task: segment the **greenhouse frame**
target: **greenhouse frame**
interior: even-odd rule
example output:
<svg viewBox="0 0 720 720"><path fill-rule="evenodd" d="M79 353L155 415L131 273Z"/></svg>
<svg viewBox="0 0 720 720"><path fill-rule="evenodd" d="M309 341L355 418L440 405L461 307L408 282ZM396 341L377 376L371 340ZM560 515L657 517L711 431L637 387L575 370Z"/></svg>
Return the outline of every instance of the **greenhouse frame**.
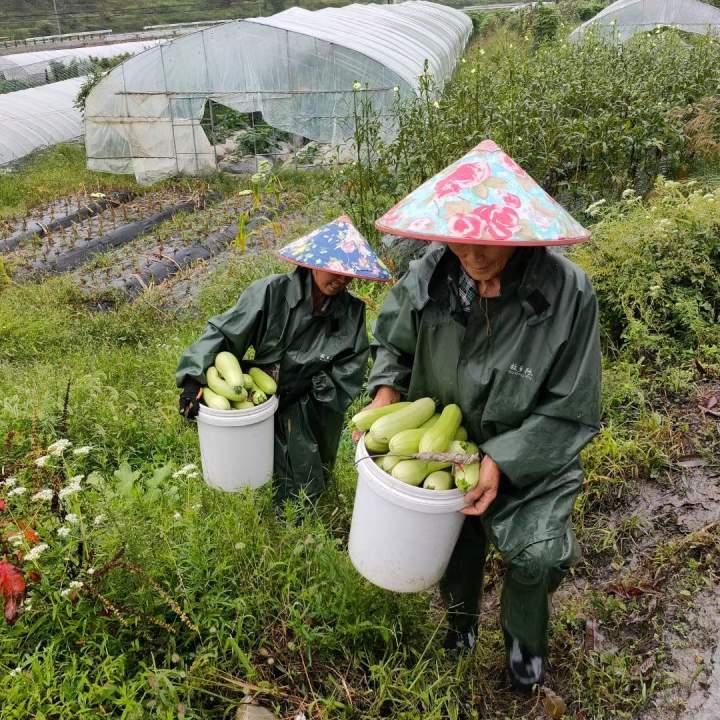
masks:
<svg viewBox="0 0 720 720"><path fill-rule="evenodd" d="M720 34L720 9L696 0L618 0L578 27L570 35L571 41L580 41L587 32L591 31L599 36L624 42L639 32L647 32L664 27L669 27L690 33L701 34L713 33Z"/></svg>
<svg viewBox="0 0 720 720"><path fill-rule="evenodd" d="M267 123L275 128L322 143L340 146L353 138L353 104L361 87L382 119L382 131L387 137L393 134L392 109L397 99L415 96L426 63L439 89L450 78L472 32L471 19L464 13L446 6L420 0L391 5L352 5L315 11L292 8L269 17L235 21L194 32L132 57L111 71L90 93L86 107L86 147L89 169L135 175L139 182L149 183L174 175L204 175L217 169L216 152L201 124L208 100L244 113L260 112Z"/></svg>

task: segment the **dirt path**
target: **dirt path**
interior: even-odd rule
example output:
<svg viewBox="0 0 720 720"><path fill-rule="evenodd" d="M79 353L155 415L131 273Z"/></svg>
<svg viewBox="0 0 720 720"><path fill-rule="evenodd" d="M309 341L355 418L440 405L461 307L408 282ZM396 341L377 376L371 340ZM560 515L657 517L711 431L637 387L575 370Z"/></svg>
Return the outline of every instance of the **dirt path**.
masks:
<svg viewBox="0 0 720 720"><path fill-rule="evenodd" d="M703 385L696 396L677 414L675 425L679 429L680 453L674 461L668 483L661 487L645 484L640 493L637 511L654 528L644 554L669 542L680 551L693 547L686 562L678 563L678 571L663 590L667 599L661 645L668 655L659 669L664 687L637 720L718 720L720 716L720 587L717 583L720 567L717 529L720 518L720 418L701 409L708 404L720 407L720 382ZM694 591L695 585L705 588Z"/></svg>

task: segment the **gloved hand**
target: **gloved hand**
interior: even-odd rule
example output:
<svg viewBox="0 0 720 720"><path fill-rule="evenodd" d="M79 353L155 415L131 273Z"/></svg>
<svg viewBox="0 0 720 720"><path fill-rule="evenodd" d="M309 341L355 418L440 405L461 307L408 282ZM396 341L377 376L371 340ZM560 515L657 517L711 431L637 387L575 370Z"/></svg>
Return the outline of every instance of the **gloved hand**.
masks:
<svg viewBox="0 0 720 720"><path fill-rule="evenodd" d="M192 378L186 378L183 383L182 390L179 401L179 411L186 419L190 419L196 417L199 411L201 383Z"/></svg>

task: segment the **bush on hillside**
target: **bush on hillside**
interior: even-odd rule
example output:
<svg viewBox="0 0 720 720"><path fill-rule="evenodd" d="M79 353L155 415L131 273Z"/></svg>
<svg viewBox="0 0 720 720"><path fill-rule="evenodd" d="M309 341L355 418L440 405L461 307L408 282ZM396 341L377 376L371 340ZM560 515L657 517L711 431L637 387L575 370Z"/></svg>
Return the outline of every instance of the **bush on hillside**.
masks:
<svg viewBox="0 0 720 720"><path fill-rule="evenodd" d="M720 189L709 193L692 183L682 184L661 180L649 202L643 202L632 193L626 193L623 201L605 212L602 219L594 228L592 241L571 251L571 257L587 271L597 292L605 336L608 344L619 352L655 371L669 371L672 366L689 368L697 365L711 373L720 374ZM590 211L602 213L602 205Z"/></svg>

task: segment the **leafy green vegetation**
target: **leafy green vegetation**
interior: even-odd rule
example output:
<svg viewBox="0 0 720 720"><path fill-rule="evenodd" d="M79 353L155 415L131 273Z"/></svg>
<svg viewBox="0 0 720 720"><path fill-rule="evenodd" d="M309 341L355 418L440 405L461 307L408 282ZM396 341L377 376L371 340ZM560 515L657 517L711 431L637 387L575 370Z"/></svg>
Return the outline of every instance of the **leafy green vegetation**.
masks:
<svg viewBox="0 0 720 720"><path fill-rule="evenodd" d="M656 175L686 175L695 156L688 117L702 98L714 96L720 76L720 45L704 37L690 43L671 33L640 37L622 46L593 39L577 45L560 40L535 47L532 39L503 32L488 43L472 47L451 83L439 97L431 77L422 77L420 97L399 107L399 135L389 146L381 142L376 118L363 111L364 99L359 100L357 139L361 163L347 169L348 196L365 232L373 236L372 221L395 201L485 138L492 138L553 195L577 212L597 199L617 200L627 187L642 194L651 189ZM705 123L705 136L715 137L716 125Z"/></svg>
<svg viewBox="0 0 720 720"><path fill-rule="evenodd" d="M696 182L682 184L667 181L658 184L654 197L646 204L632 193L626 193L624 201L609 208L596 226L593 243L572 250L571 256L588 271L598 295L607 344L640 364L650 372L664 371L667 381L680 387L698 364L714 374L720 374L720 346L718 342L718 324L720 320L720 234L719 227L720 193L709 192ZM602 212L603 206L596 204L593 212Z"/></svg>

